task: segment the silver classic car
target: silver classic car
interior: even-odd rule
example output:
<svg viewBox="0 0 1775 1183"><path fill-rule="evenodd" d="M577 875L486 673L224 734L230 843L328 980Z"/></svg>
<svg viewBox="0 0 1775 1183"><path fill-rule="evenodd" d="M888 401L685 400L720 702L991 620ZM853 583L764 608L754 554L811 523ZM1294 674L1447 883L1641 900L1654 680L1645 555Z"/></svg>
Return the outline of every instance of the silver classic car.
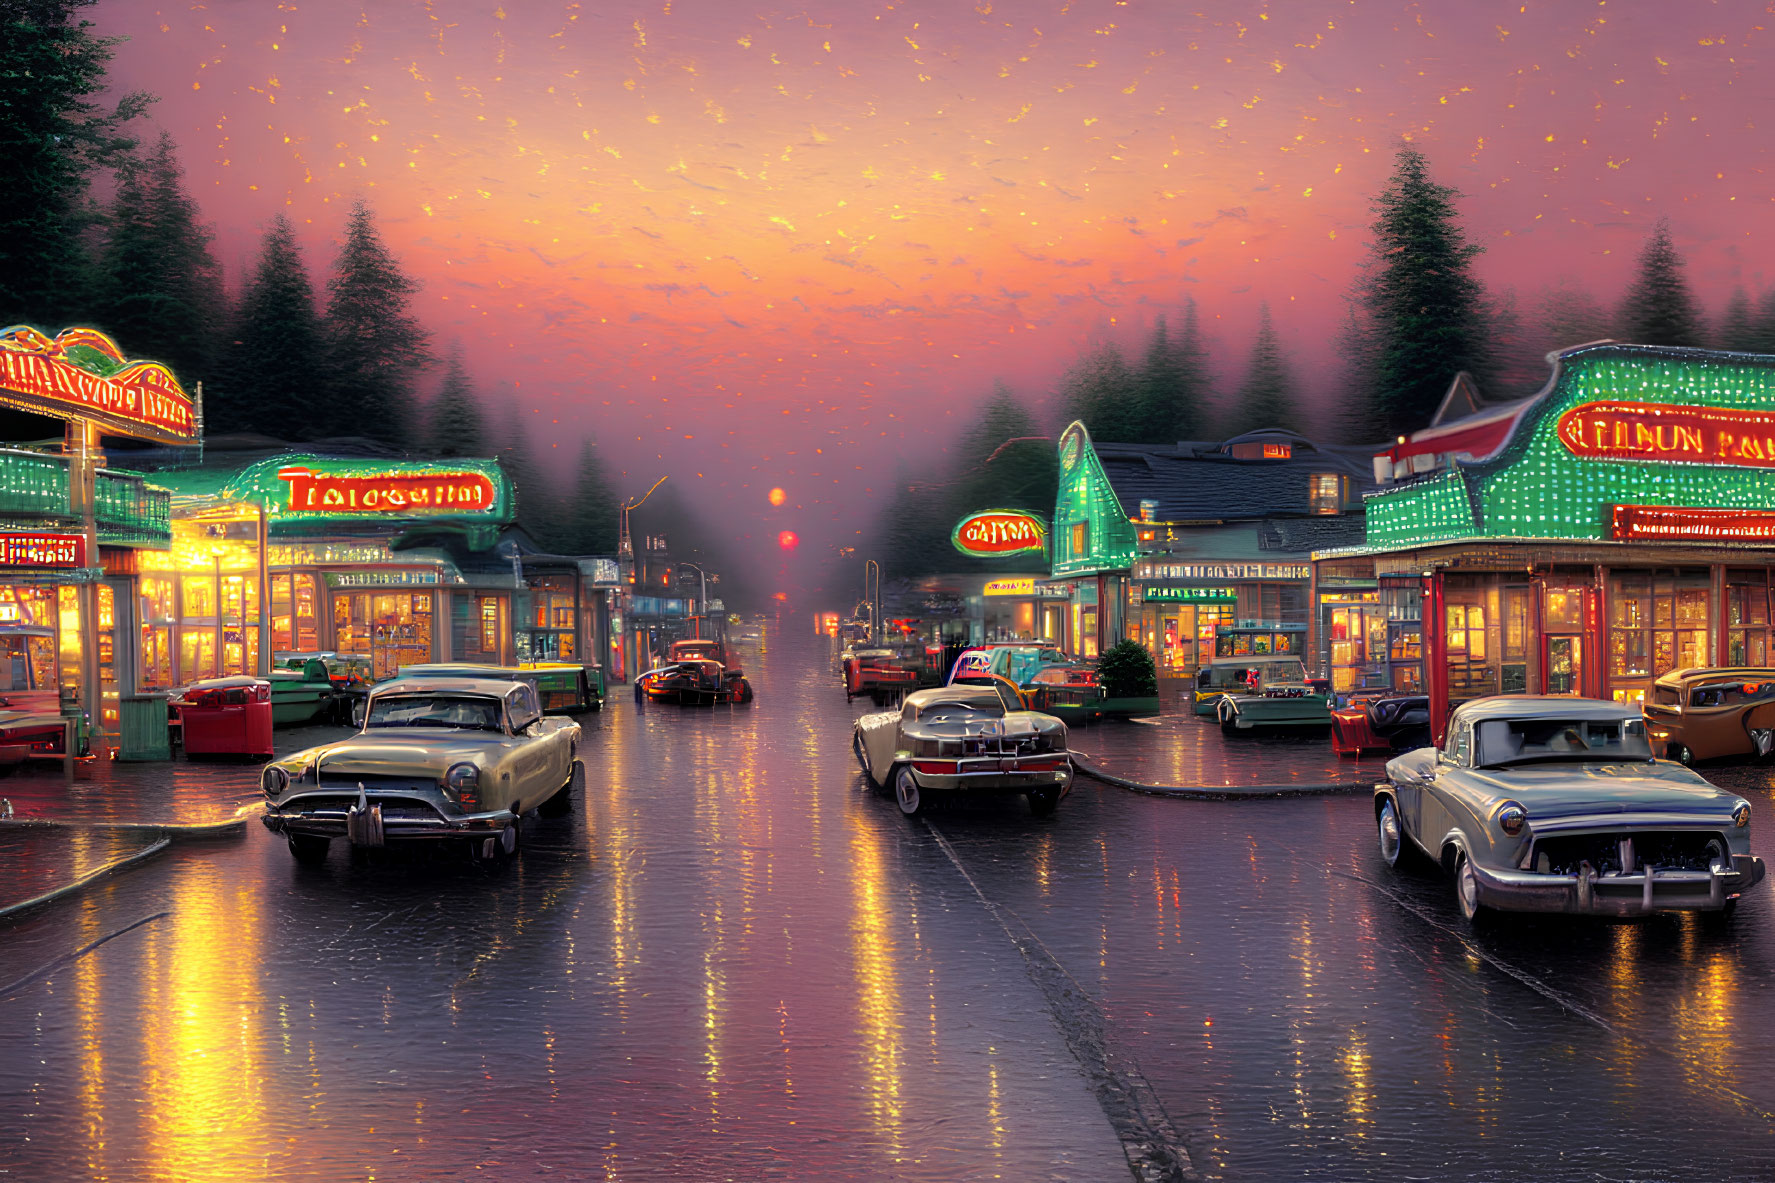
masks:
<svg viewBox="0 0 1775 1183"><path fill-rule="evenodd" d="M287 837L292 854L303 863L325 860L331 838L343 836L358 846L381 846L393 841L463 839L475 857L493 858L516 851L523 814L533 809L554 816L571 810L571 794L584 777L575 755L582 727L571 719L542 715L536 689L528 682L456 677L413 677L388 681L370 692L361 732L347 739L301 751L268 764L262 772L266 827Z"/></svg>
<svg viewBox="0 0 1775 1183"><path fill-rule="evenodd" d="M899 709L861 716L853 729L853 750L867 778L874 788L892 787L902 813L917 814L927 793L1012 793L1025 795L1035 816L1050 815L1071 786L1072 772L1065 723L1052 716L1023 709L1014 687L1002 680L988 685L957 685L923 690L907 695Z"/></svg>
<svg viewBox="0 0 1775 1183"><path fill-rule="evenodd" d="M1458 908L1470 922L1488 909L1628 916L1675 910L1732 913L1740 894L1762 880L1765 864L1749 850L1750 804L1678 764L1654 759L1637 706L1558 696L1509 696L1473 700L1453 712L1443 748L1420 748L1389 761L1387 782L1376 786L1374 800L1382 859L1394 867L1415 847L1453 875Z"/></svg>

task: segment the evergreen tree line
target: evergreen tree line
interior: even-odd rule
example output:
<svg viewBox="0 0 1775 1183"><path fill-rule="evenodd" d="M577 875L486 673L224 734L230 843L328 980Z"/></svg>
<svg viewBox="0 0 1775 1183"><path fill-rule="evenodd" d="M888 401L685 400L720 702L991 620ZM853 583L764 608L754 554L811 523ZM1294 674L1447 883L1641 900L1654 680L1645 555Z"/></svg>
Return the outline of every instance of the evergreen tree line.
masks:
<svg viewBox="0 0 1775 1183"><path fill-rule="evenodd" d="M429 402L421 400L423 379L436 363L429 335L411 311L418 286L387 248L367 203L355 202L346 217L341 247L320 293L312 282L294 228L282 213L272 218L237 298L230 302L210 230L187 186L175 143L166 133L147 146L128 130L153 97L130 93L108 107L100 104L117 38L99 38L79 15L93 0L0 0L0 157L9 163L8 185L0 186L0 324L29 323L52 333L69 324L87 324L111 334L128 356L166 363L190 390L202 384L206 434L257 433L294 444L343 436L365 437L392 448L441 457L498 455L517 487L519 520L543 546L565 553L609 553L616 549L616 504L593 444L582 445L574 481L559 491L540 472L517 414L488 417L457 351L445 361L441 388Z"/></svg>

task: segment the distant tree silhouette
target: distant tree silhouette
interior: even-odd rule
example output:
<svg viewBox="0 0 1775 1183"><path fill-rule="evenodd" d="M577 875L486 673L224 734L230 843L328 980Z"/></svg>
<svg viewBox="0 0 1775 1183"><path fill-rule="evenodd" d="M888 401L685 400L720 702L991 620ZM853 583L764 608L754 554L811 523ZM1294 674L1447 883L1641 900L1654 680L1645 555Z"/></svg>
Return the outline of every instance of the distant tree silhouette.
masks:
<svg viewBox="0 0 1775 1183"><path fill-rule="evenodd" d="M1104 340L1088 348L1062 378L1060 393L1066 421L1083 420L1094 438L1106 441L1132 442L1144 439L1142 416L1142 391L1139 376L1127 363L1120 350L1112 341Z"/></svg>
<svg viewBox="0 0 1775 1183"><path fill-rule="evenodd" d="M488 438L480 405L472 389L459 347L453 346L446 357L443 381L428 409L425 445L431 456L445 458L490 455L496 448Z"/></svg>
<svg viewBox="0 0 1775 1183"><path fill-rule="evenodd" d="M310 282L291 223L281 213L274 216L262 240L260 258L243 295L227 357L227 373L215 398L206 394L207 429L214 432L250 430L287 440L304 440L350 431L351 419L326 403L325 394L331 389L322 334Z"/></svg>
<svg viewBox="0 0 1775 1183"><path fill-rule="evenodd" d="M1704 344L1704 324L1684 277L1682 261L1672 242L1668 219L1660 218L1656 222L1638 259L1637 273L1625 296L1619 320L1627 340L1632 343L1649 345L1698 346Z"/></svg>
<svg viewBox="0 0 1775 1183"><path fill-rule="evenodd" d="M575 471L571 501L564 514L571 554L611 554L617 550L617 518L618 500L606 477L601 459L592 441L587 440L582 445Z"/></svg>
<svg viewBox="0 0 1775 1183"><path fill-rule="evenodd" d="M1751 302L1744 288L1740 286L1735 286L1721 318L1716 343L1719 348L1735 351L1754 352L1757 333Z"/></svg>
<svg viewBox="0 0 1775 1183"><path fill-rule="evenodd" d="M1245 379L1239 388L1235 406L1226 433L1229 438L1246 432L1268 428L1298 430L1299 423L1292 378L1273 325L1268 303L1260 304L1257 330Z"/></svg>
<svg viewBox="0 0 1775 1183"><path fill-rule="evenodd" d="M430 361L428 334L411 312L411 299L421 286L403 272L377 232L369 206L359 199L348 214L343 243L330 282L325 324L335 408L348 409L356 433L396 446L405 446L416 433L413 384L417 375Z"/></svg>
<svg viewBox="0 0 1775 1183"><path fill-rule="evenodd" d="M1194 299L1187 301L1182 331L1172 333L1163 314L1158 317L1137 378L1138 395L1130 439L1163 444L1200 437L1206 427L1203 409L1207 394L1206 353L1201 341Z"/></svg>
<svg viewBox="0 0 1775 1183"><path fill-rule="evenodd" d="M1747 340L1751 351L1766 354L1775 354L1775 287L1761 293L1751 320L1751 330Z"/></svg>

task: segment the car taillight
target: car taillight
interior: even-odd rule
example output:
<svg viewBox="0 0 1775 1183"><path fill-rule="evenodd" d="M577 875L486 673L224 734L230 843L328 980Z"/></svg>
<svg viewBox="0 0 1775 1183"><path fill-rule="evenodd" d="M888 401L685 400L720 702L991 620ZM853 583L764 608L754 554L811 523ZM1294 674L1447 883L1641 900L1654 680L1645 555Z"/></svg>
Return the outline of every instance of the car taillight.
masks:
<svg viewBox="0 0 1775 1183"><path fill-rule="evenodd" d="M1026 760L1018 763L1017 768L1018 772L1047 771L1058 771L1067 767L1067 761L1061 760L1049 759L1045 760Z"/></svg>
<svg viewBox="0 0 1775 1183"><path fill-rule="evenodd" d="M959 762L951 760L914 760L913 765L914 771L930 774L953 774L957 772Z"/></svg>

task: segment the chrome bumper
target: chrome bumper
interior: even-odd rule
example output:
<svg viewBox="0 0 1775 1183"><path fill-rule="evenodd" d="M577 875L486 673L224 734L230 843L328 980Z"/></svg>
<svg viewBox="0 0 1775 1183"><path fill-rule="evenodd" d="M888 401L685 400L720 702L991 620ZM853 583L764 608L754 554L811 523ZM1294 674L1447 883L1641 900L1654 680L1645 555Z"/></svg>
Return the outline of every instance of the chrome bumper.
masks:
<svg viewBox="0 0 1775 1183"><path fill-rule="evenodd" d="M1561 875L1511 869L1503 870L1472 865L1480 904L1500 910L1626 917L1647 915L1660 911L1717 911L1763 879L1766 867L1758 856L1735 856L1731 868L1717 862L1707 871L1660 871L1655 868L1624 874L1599 875L1587 866L1580 875Z"/></svg>
<svg viewBox="0 0 1775 1183"><path fill-rule="evenodd" d="M945 792L957 791L988 794L999 793L1022 793L1047 788L1069 789L1074 773L1070 765L1060 770L1020 773L1003 771L997 769L944 774L919 772L914 766L911 774L922 791Z"/></svg>
<svg viewBox="0 0 1775 1183"><path fill-rule="evenodd" d="M464 838L483 838L498 834L515 820L515 814L508 809L473 813L446 815L440 812L428 817L405 812L399 815L380 814L378 820L383 841ZM266 805L260 821L272 832L310 836L351 837L351 808L302 809L299 799L283 806ZM369 800L372 806L382 804L372 796Z"/></svg>

